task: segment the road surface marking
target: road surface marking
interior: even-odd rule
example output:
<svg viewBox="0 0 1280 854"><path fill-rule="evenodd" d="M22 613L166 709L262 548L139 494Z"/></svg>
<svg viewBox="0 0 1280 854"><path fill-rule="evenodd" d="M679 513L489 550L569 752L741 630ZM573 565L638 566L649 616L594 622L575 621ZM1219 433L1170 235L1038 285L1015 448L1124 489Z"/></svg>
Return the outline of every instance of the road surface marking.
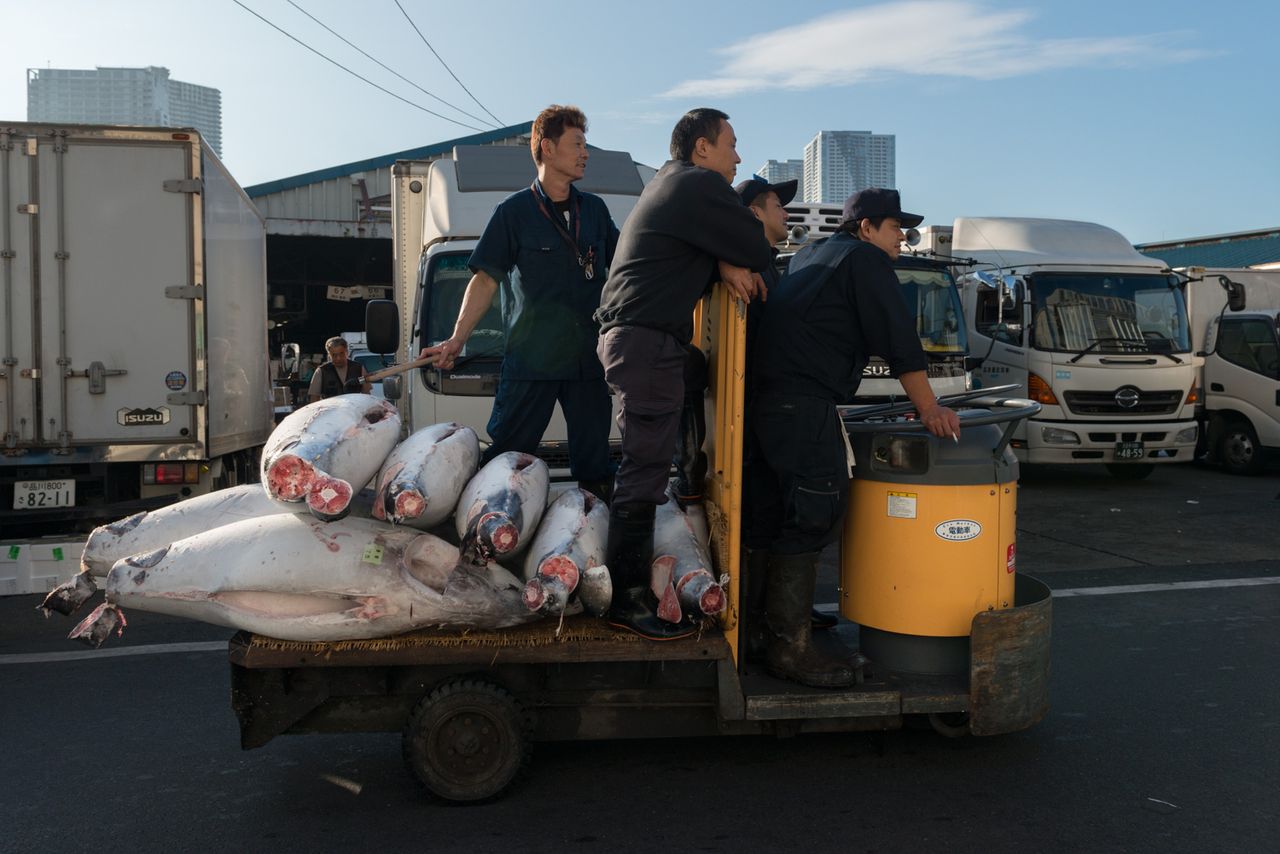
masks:
<svg viewBox="0 0 1280 854"><path fill-rule="evenodd" d="M1122 585L1053 589L1052 594L1054 598L1141 593L1182 590L1263 586L1280 584L1280 576L1262 577L1144 584L1140 585ZM838 611L838 603L823 603L815 606L816 610L829 613Z"/></svg>
<svg viewBox="0 0 1280 854"><path fill-rule="evenodd" d="M144 645L95 650L0 655L0 666L8 664L30 664L173 653L198 652L227 652L228 641L211 641ZM1055 589L1053 598L1139 593L1184 590L1280 585L1280 576L1213 580ZM838 603L820 603L815 609L826 613L837 612Z"/></svg>

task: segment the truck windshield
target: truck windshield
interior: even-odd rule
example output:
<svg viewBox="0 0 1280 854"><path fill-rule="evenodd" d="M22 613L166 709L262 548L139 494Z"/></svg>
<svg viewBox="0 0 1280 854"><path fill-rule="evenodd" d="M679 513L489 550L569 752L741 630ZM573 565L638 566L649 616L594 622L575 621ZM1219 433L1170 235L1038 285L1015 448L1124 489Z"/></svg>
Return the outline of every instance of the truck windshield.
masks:
<svg viewBox="0 0 1280 854"><path fill-rule="evenodd" d="M1174 278L1158 275L1133 275L1090 273L1041 273L1030 277L1033 303L1032 346L1042 350L1078 353L1084 351L1108 353L1154 352L1159 353L1186 352L1190 350L1188 317L1182 291Z"/></svg>
<svg viewBox="0 0 1280 854"><path fill-rule="evenodd" d="M424 346L434 345L448 339L452 334L465 291L472 274L467 265L470 252L440 254L431 259L425 278L420 323ZM495 298L467 341L461 354L463 358L486 357L501 357L504 350L504 336L500 298Z"/></svg>
<svg viewBox="0 0 1280 854"><path fill-rule="evenodd" d="M903 268L899 267L896 272L903 287L903 294L908 306L915 306L917 330L923 349L929 353L967 353L968 349L960 299L950 274L944 270Z"/></svg>

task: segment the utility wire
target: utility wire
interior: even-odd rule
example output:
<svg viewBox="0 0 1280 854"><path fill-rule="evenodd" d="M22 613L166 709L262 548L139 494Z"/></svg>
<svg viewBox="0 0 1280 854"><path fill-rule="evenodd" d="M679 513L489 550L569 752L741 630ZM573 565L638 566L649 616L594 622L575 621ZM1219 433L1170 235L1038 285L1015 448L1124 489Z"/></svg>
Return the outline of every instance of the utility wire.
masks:
<svg viewBox="0 0 1280 854"><path fill-rule="evenodd" d="M285 30L270 21L238 0L231 1L303 47L362 81L399 100L415 108L454 124L479 132L485 132L485 128L476 127L438 113L403 97L364 77L302 41Z"/></svg>
<svg viewBox="0 0 1280 854"><path fill-rule="evenodd" d="M434 49L408 14L399 0L395 0L397 6L422 40L462 89L487 113L499 124L503 123L491 111L480 102L462 82Z"/></svg>
<svg viewBox="0 0 1280 854"><path fill-rule="evenodd" d="M442 104L472 119L489 124L494 124L490 120L474 115L430 92L392 69L350 41L308 12L293 0L288 0L289 4L323 28L352 48L390 73Z"/></svg>

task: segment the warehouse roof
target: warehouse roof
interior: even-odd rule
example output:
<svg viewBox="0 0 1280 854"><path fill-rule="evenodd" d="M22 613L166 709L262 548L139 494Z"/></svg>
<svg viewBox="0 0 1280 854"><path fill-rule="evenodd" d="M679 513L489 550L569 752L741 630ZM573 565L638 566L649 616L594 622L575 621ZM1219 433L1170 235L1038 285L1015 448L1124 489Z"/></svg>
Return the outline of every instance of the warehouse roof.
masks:
<svg viewBox="0 0 1280 854"><path fill-rule="evenodd" d="M397 160L425 160L449 153L457 145L481 145L532 133L532 122L526 122L489 131L449 140L422 147L396 152L263 183L243 188L250 198L256 198L332 179L376 169L390 167Z"/></svg>
<svg viewBox="0 0 1280 854"><path fill-rule="evenodd" d="M1280 228L1142 244L1135 247L1141 253L1163 261L1171 267L1248 267L1263 264L1280 262Z"/></svg>

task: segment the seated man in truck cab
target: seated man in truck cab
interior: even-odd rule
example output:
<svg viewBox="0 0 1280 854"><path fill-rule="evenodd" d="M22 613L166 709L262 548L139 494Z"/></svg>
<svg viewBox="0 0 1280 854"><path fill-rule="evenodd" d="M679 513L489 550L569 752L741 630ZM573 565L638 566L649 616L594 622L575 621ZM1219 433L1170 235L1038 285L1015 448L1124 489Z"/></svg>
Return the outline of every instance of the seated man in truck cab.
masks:
<svg viewBox="0 0 1280 854"><path fill-rule="evenodd" d="M576 107L552 105L535 117L530 144L538 176L530 187L513 194L498 205L468 263L472 272L451 338L421 351L420 357L438 355L437 367L450 370L505 279L503 307L506 340L500 378L487 430L491 441L481 464L508 450L535 454L558 400L567 423L571 475L585 488L607 499L612 487L613 466L609 458L611 399L595 349L598 327L593 318L617 243L618 231L603 199L572 186L584 173L590 155L585 142L586 118Z"/></svg>
<svg viewBox="0 0 1280 854"><path fill-rule="evenodd" d="M805 247L792 258L788 272L771 291L748 354L751 383L744 467L746 545L750 551L746 576L764 574L764 613L748 597L748 632L763 619L766 643L765 665L773 675L816 687L846 687L856 681L853 666L820 653L810 644L811 614L820 551L838 538L848 496L852 457L837 407L853 397L871 355L887 359L928 430L937 436L958 438L958 414L938 404L927 380L926 359L894 268L904 236L902 227L918 225L923 218L902 212L897 190L867 189L847 200L838 232L822 243Z"/></svg>
<svg viewBox="0 0 1280 854"><path fill-rule="evenodd" d="M319 366L312 375L308 392L309 403L347 393L361 392L368 394L371 388L370 384L364 380L364 370L360 364L349 359L347 342L339 335L326 340L325 348L330 360Z"/></svg>

